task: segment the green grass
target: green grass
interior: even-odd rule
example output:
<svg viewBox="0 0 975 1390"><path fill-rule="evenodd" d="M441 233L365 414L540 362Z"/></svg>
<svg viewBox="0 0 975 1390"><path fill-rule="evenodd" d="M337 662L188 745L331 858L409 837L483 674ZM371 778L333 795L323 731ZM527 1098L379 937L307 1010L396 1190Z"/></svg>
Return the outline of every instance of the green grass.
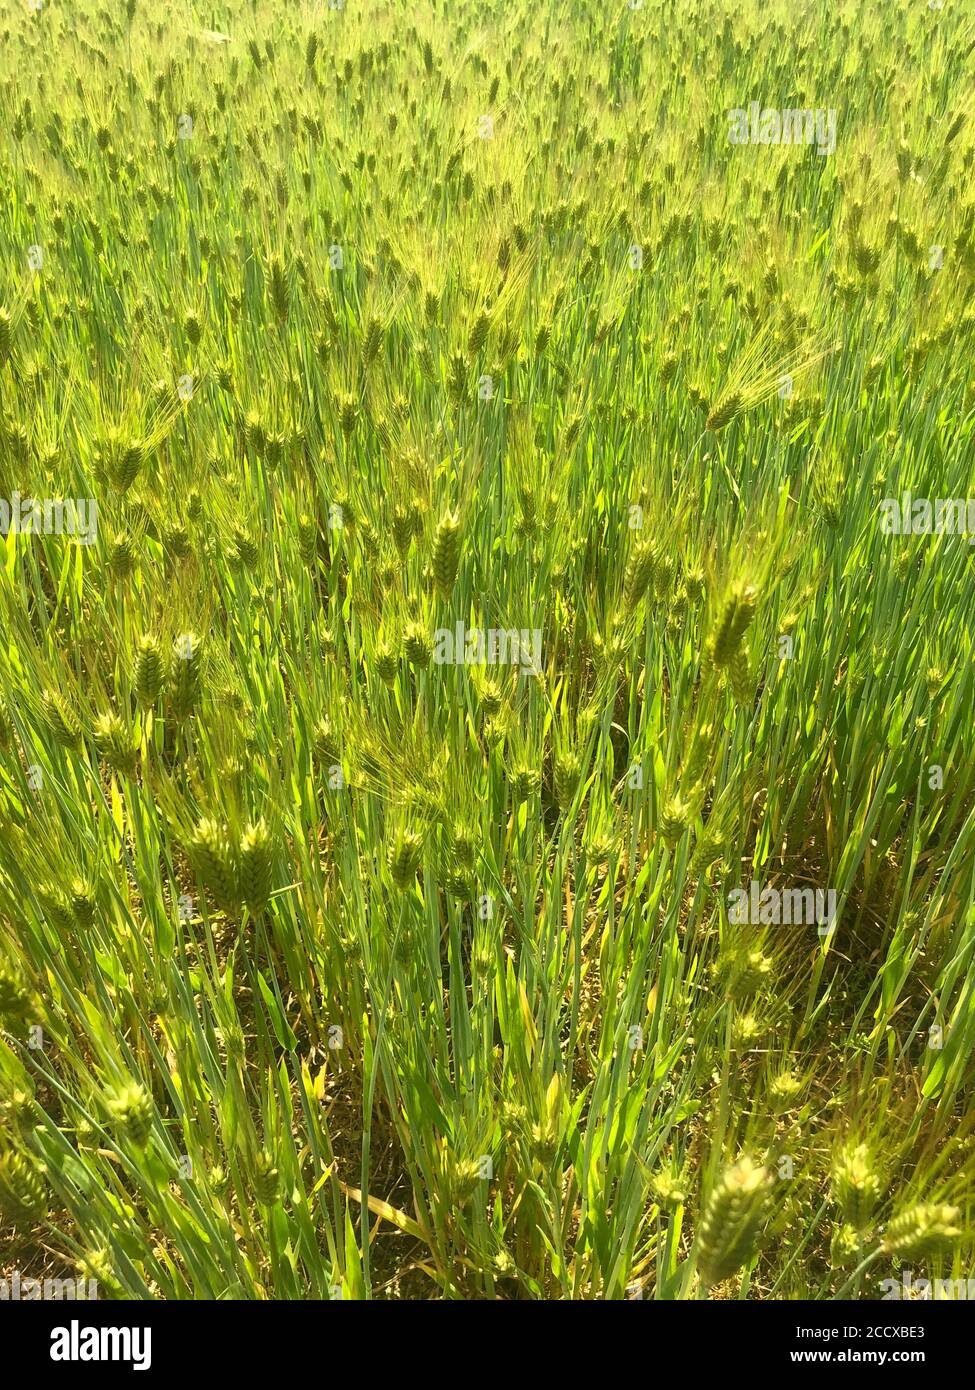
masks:
<svg viewBox="0 0 975 1390"><path fill-rule="evenodd" d="M0 539L0 737L0 1269L85 1271L104 1298L878 1298L885 1277L966 1277L971 1270L975 897L973 550L958 534L886 535L879 510L885 497L963 498L973 491L975 221L971 68L975 26L962 5L619 4L399 3L105 6L47 0L39 14L3 0L0 30L0 497L95 499L97 540L14 532ZM751 103L837 110L837 150L730 143L728 113ZM836 891L836 927L733 922L728 894L750 885ZM434 661L438 628L539 632L538 668Z"/></svg>

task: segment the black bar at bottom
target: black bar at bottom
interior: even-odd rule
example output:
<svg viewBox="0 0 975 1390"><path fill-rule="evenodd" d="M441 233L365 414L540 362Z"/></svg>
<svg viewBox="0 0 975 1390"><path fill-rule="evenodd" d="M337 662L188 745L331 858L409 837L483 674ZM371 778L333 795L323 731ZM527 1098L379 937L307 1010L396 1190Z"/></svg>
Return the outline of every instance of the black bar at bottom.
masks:
<svg viewBox="0 0 975 1390"><path fill-rule="evenodd" d="M312 1305L308 1303L206 1302L193 1303L0 1301L0 1323L5 1347L20 1375L49 1368L54 1380L109 1374L170 1376L188 1371L226 1375L318 1363L324 1376L330 1359L340 1352L344 1362L363 1354L355 1338L367 1335L368 1373L374 1379L385 1353L400 1371L441 1333L493 1337L512 1326L492 1321L505 1315L496 1303L491 1322L485 1321L487 1310L446 1303L428 1326L414 1303L405 1317L397 1303ZM580 1350L612 1349L614 1358L627 1351L652 1358L661 1352L693 1369L787 1371L800 1366L811 1368L878 1366L921 1373L954 1367L970 1345L969 1312L948 1302L917 1299L891 1302L800 1303L718 1302L665 1303L635 1300L588 1314L576 1307L564 1326L556 1304L539 1318L538 1307L510 1351L522 1375L536 1358L550 1380L563 1350L574 1358Z"/></svg>

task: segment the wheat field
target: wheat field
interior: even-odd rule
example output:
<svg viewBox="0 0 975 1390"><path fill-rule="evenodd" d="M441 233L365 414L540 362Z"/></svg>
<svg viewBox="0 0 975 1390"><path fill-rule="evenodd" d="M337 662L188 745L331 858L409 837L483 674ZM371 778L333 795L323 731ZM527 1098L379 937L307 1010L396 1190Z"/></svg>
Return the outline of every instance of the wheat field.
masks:
<svg viewBox="0 0 975 1390"><path fill-rule="evenodd" d="M964 1280L972 1269L975 1000L975 550L975 231L974 12L962 3L496 0L0 2L0 1275L94 1281L102 1299L880 1300L905 1277Z"/></svg>

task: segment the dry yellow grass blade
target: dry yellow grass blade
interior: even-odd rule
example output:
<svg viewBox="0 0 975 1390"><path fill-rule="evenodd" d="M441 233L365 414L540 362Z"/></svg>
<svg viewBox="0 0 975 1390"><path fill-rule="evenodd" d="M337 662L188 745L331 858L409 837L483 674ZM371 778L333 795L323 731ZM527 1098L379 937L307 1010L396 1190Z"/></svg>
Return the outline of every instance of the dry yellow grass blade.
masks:
<svg viewBox="0 0 975 1390"><path fill-rule="evenodd" d="M366 1205L371 1213L393 1225L402 1231L427 1245L431 1244L430 1239L418 1222L412 1219L399 1209L375 1196L369 1196ZM337 1178L337 1184L343 1194L360 1205L364 1202L361 1190L347 1186Z"/></svg>

